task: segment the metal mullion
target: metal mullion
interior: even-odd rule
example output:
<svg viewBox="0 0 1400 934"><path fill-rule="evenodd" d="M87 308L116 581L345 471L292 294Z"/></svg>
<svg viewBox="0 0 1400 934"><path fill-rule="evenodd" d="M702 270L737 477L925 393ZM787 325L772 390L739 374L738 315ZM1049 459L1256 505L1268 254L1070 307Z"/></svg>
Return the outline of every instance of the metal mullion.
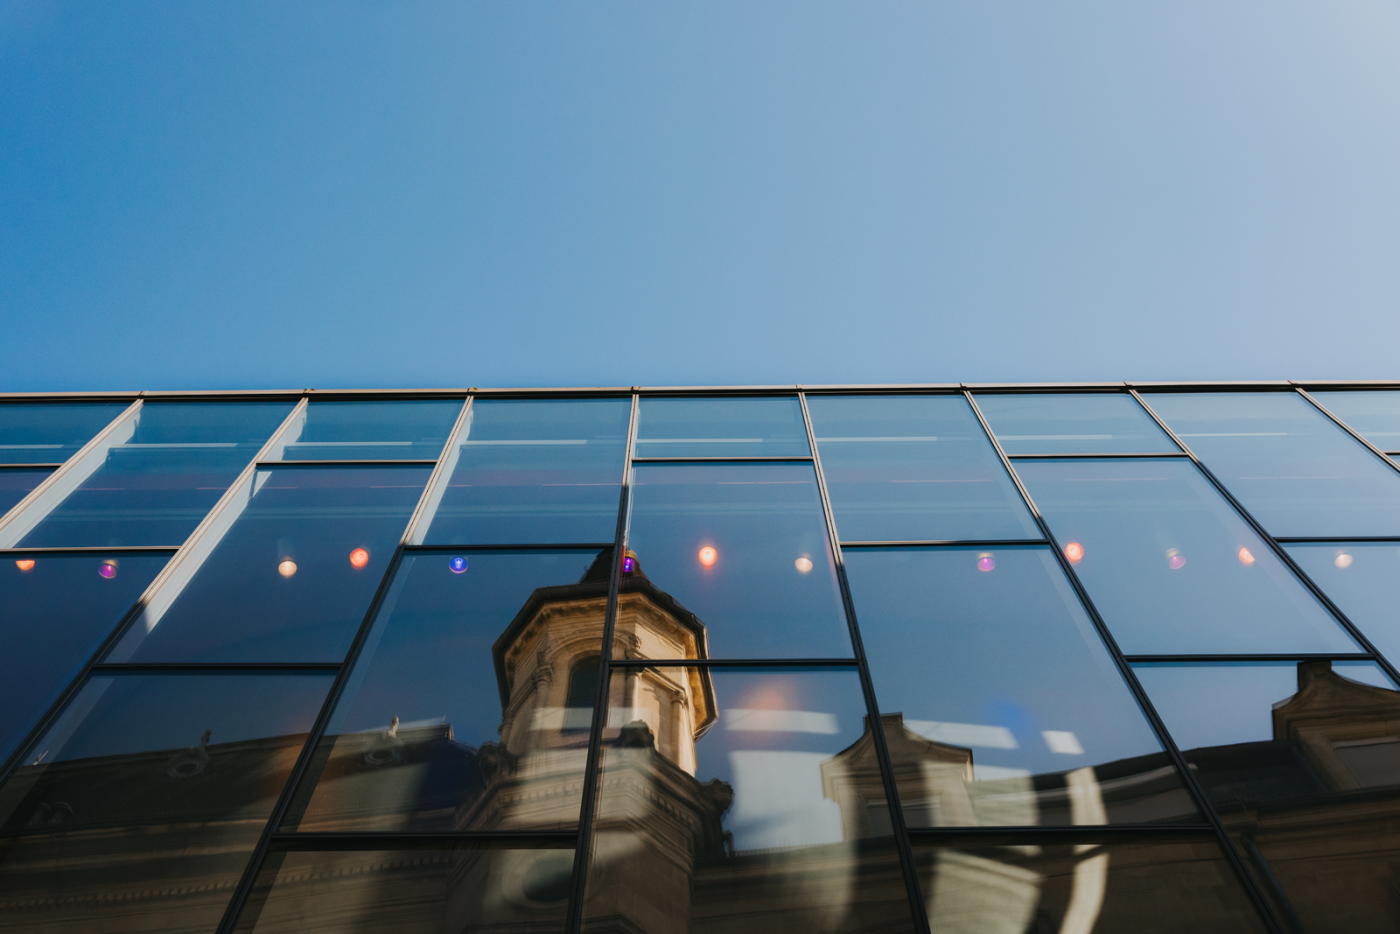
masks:
<svg viewBox="0 0 1400 934"><path fill-rule="evenodd" d="M1033 499L996 438L971 393L965 390L966 398L1042 533L1052 544L1051 549L1062 571L1078 596L1086 612L1129 689L1159 740L1198 810L1212 827L1222 851L1260 916L1263 924L1275 934L1287 934L1264 895L1259 889L1220 818L1151 701L1063 551ZM1180 444L1180 440L1168 432L1173 441ZM1183 444L1182 451L1190 452Z"/></svg>
<svg viewBox="0 0 1400 934"><path fill-rule="evenodd" d="M952 826L910 829L910 836L923 842L943 842L951 839L1004 838L1062 838L1067 842L1085 838L1126 837L1149 835L1158 836L1181 836L1214 835L1214 827L1208 823L1138 823L1132 824L1076 825L1051 826L1047 825L999 826Z"/></svg>
<svg viewBox="0 0 1400 934"><path fill-rule="evenodd" d="M1362 536L1340 537L1333 536L1321 537L1310 537L1278 536L1273 540L1281 544L1338 543L1400 543L1400 536Z"/></svg>
<svg viewBox="0 0 1400 934"><path fill-rule="evenodd" d="M1320 587L1312 580L1283 548L1189 447L1179 438L1135 390L1131 393L1143 408L1191 458L1195 465L1234 509L1267 544L1275 554L1334 616L1340 625L1367 654L1372 655L1392 681L1400 686L1400 673L1359 628L1352 622Z"/></svg>
<svg viewBox="0 0 1400 934"><path fill-rule="evenodd" d="M812 456L799 455L785 456L781 455L767 456L700 456L688 457L684 456L668 457L633 457L632 463L637 464L660 463L722 463L745 462L796 462L807 463L813 460Z"/></svg>
<svg viewBox="0 0 1400 934"><path fill-rule="evenodd" d="M1049 459L1075 459L1079 458L1112 459L1157 458L1183 458L1189 456L1183 452L1139 453L1033 453L1007 454L1008 458L1012 460Z"/></svg>
<svg viewBox="0 0 1400 934"><path fill-rule="evenodd" d="M640 397L635 391L631 398L631 407L612 557L600 655L597 690L584 773L577 841L565 927L566 934L579 934L582 928L593 826L600 780L602 740L611 688L611 666L616 616L619 597L621 569L625 553L630 507L629 498L632 474L632 465L639 415Z"/></svg>
<svg viewBox="0 0 1400 934"><path fill-rule="evenodd" d="M1125 659L1131 664L1170 663L1202 663L1263 662L1292 662L1318 660L1339 661L1375 661L1376 656L1359 653L1256 653L1206 654L1174 653L1168 654L1124 655Z"/></svg>
<svg viewBox="0 0 1400 934"><path fill-rule="evenodd" d="M462 544L454 545L405 545L406 553L444 552L454 551L467 553L497 551L544 550L598 550L614 547L614 543L562 543L558 544L540 543L475 544L469 545Z"/></svg>
<svg viewBox="0 0 1400 934"><path fill-rule="evenodd" d="M250 672L294 672L321 673L341 670L341 663L295 662L271 663L257 662L197 663L175 662L148 662L144 663L99 663L92 666L94 674L135 673L153 673Z"/></svg>
<svg viewBox="0 0 1400 934"><path fill-rule="evenodd" d="M1349 435L1379 457L1386 465L1397 472L1400 472L1400 465L1394 461L1382 450L1359 433L1324 406L1300 386L1294 386L1297 393Z"/></svg>
<svg viewBox="0 0 1400 934"><path fill-rule="evenodd" d="M631 658L627 659L613 659L610 664L614 667L626 669L687 667L715 669L727 667L740 668L769 667L776 668L857 667L859 661L854 658L769 659L707 659L686 658L668 659Z"/></svg>
<svg viewBox="0 0 1400 934"><path fill-rule="evenodd" d="M419 466L436 465L439 461L432 459L347 459L299 460L281 460L259 461L257 466L261 468L270 467L296 466L301 467L313 466L317 467L324 466Z"/></svg>
<svg viewBox="0 0 1400 934"><path fill-rule="evenodd" d="M298 851L307 852L368 851L394 849L451 849L453 844L477 844L483 847L522 848L522 844L534 844L540 848L575 848L577 834L572 831L551 832L547 831L415 832L310 832L300 833L278 832L273 834L269 851L284 852Z"/></svg>
<svg viewBox="0 0 1400 934"><path fill-rule="evenodd" d="M1003 547L1026 546L1044 546L1050 543L1042 539L1008 539L1006 540L953 540L869 541L840 542L842 549L850 548L933 547Z"/></svg>
<svg viewBox="0 0 1400 934"><path fill-rule="evenodd" d="M449 433L446 441L413 514L410 518L400 542L400 551L416 546L411 545L417 532L419 524L424 521L428 505L432 501L439 484L446 484L450 478L446 476L450 453L453 445L457 443L460 431L471 413L474 401L474 395L468 395L464 400L460 411Z"/></svg>
<svg viewBox="0 0 1400 934"><path fill-rule="evenodd" d="M891 758L883 728L879 707L863 646L854 605L844 567L844 562L805 392L798 392L798 398L812 455L812 462L815 473L834 564L853 649L855 665L867 710L867 722L881 775L897 851L905 882L911 917L918 932L925 934L930 930L915 864L913 851L904 820Z"/></svg>
<svg viewBox="0 0 1400 934"><path fill-rule="evenodd" d="M0 463L0 470L11 469L56 469L62 466L64 462L44 462L42 463Z"/></svg>
<svg viewBox="0 0 1400 934"><path fill-rule="evenodd" d="M87 546L61 546L22 548L0 549L0 555L88 554L139 553L176 553L180 548L179 544L168 546L119 546L109 547Z"/></svg>

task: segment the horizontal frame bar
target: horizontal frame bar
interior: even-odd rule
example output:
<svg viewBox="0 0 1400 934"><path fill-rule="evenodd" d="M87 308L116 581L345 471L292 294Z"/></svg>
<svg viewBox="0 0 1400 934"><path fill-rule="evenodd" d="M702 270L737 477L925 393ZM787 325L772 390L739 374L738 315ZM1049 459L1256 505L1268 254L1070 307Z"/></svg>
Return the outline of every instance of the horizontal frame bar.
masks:
<svg viewBox="0 0 1400 934"><path fill-rule="evenodd" d="M608 662L611 667L643 668L656 667L705 667L709 668L730 667L740 668L767 667L845 667L854 668L859 664L855 658L835 659L829 658L809 659L665 659L613 658Z"/></svg>
<svg viewBox="0 0 1400 934"><path fill-rule="evenodd" d="M1332 661L1376 661L1376 656L1365 653L1295 653L1291 654L1263 653L1249 654L1245 653L1208 655L1194 654L1131 655L1124 656L1128 664L1171 663L1221 663L1244 662L1290 662L1323 660Z"/></svg>
<svg viewBox="0 0 1400 934"><path fill-rule="evenodd" d="M179 550L181 546L174 545L170 546L120 546L108 547L86 546L64 546L0 549L0 555L85 554L156 553L173 553Z"/></svg>
<svg viewBox="0 0 1400 934"><path fill-rule="evenodd" d="M542 544L536 543L518 544L428 545L404 545L404 553L440 552L445 553L451 551L471 552L476 551L537 550L601 550L615 547L613 542L605 543L582 543Z"/></svg>
<svg viewBox="0 0 1400 934"><path fill-rule="evenodd" d="M1314 543L1321 544L1336 543L1340 544L1351 543L1400 543L1400 537L1394 536L1327 537L1299 537L1287 536L1285 537L1275 537L1274 541L1280 544L1305 544Z"/></svg>
<svg viewBox="0 0 1400 934"><path fill-rule="evenodd" d="M1190 458L1183 452L1147 453L1084 453L1067 454L1061 453L1029 453L1019 454L1007 452L1007 457L1012 460L1025 459L1083 459L1087 458L1100 459L1170 458Z"/></svg>
<svg viewBox="0 0 1400 934"><path fill-rule="evenodd" d="M999 845L997 840L1012 845L1033 841L1040 843L1052 842L1081 843L1095 839L1113 840L1127 837L1208 836L1215 841L1215 829L1209 824L1110 824L1106 825L1045 826L909 828L908 832L914 844L947 843L963 840L980 845Z"/></svg>
<svg viewBox="0 0 1400 934"><path fill-rule="evenodd" d="M62 466L63 462L52 463L47 462L43 463L0 463L0 470L21 469L56 469Z"/></svg>
<svg viewBox="0 0 1400 934"><path fill-rule="evenodd" d="M255 465L260 468L266 467L295 466L305 467L310 466L434 466L438 462L434 459L339 459L335 460L294 460L260 461Z"/></svg>
<svg viewBox="0 0 1400 934"><path fill-rule="evenodd" d="M570 849L577 848L577 831L545 832L515 831L481 832L388 832L374 833L352 832L278 832L270 835L270 849L278 851L364 851L394 849L415 849L436 850L471 846L483 848L547 848Z"/></svg>
<svg viewBox="0 0 1400 934"><path fill-rule="evenodd" d="M840 543L841 549L852 548L923 547L994 547L1027 546L1049 546L1049 541L1042 539L1036 540L934 540L912 541L857 541Z"/></svg>
<svg viewBox="0 0 1400 934"><path fill-rule="evenodd" d="M126 673L139 672L156 673L189 672L193 673L226 671L231 672L299 672L314 673L337 672L343 667L342 663L311 663L293 662L279 663L235 662L225 663L149 662L145 663L98 663L91 666L94 673Z"/></svg>
<svg viewBox="0 0 1400 934"><path fill-rule="evenodd" d="M633 457L630 462L635 465L653 463L714 463L737 462L800 462L809 463L814 460L811 455L772 456L747 456L737 455L733 456L659 457Z"/></svg>

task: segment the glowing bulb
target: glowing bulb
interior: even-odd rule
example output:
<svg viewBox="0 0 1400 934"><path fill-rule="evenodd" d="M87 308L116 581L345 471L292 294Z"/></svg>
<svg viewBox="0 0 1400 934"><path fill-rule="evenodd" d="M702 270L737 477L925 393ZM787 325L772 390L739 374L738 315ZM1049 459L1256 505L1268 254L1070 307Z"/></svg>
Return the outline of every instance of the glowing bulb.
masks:
<svg viewBox="0 0 1400 934"><path fill-rule="evenodd" d="M1177 549L1169 549L1167 553L1169 567L1174 570L1183 567L1187 560L1180 555Z"/></svg>
<svg viewBox="0 0 1400 934"><path fill-rule="evenodd" d="M622 572L626 574L631 574L635 568L635 558L628 556L623 558L622 568Z"/></svg>
<svg viewBox="0 0 1400 934"><path fill-rule="evenodd" d="M468 568L468 562L465 557L457 556L450 559L449 564L450 571L455 574L463 574Z"/></svg>
<svg viewBox="0 0 1400 934"><path fill-rule="evenodd" d="M370 556L368 551L363 548L356 548L349 554L349 560L352 566L357 569L363 568L368 564Z"/></svg>
<svg viewBox="0 0 1400 934"><path fill-rule="evenodd" d="M118 562L114 559L107 559L102 562L98 570L99 575L105 579L113 579L117 574L117 570Z"/></svg>
<svg viewBox="0 0 1400 934"><path fill-rule="evenodd" d="M699 550L698 557L702 565L707 568L713 566L717 560L718 555L716 549L711 546L704 546Z"/></svg>
<svg viewBox="0 0 1400 934"><path fill-rule="evenodd" d="M1256 560L1250 551L1244 547L1240 547L1238 554L1238 559L1242 565L1249 566L1253 564Z"/></svg>
<svg viewBox="0 0 1400 934"><path fill-rule="evenodd" d="M1334 565L1340 569L1344 569L1350 566L1354 560L1352 555L1345 553L1339 553L1334 560Z"/></svg>
<svg viewBox="0 0 1400 934"><path fill-rule="evenodd" d="M986 572L992 571L997 566L993 556L989 553L980 553L976 565L979 571Z"/></svg>
<svg viewBox="0 0 1400 934"><path fill-rule="evenodd" d="M27 572L35 566L35 559L20 559L15 561L17 568L22 572Z"/></svg>
<svg viewBox="0 0 1400 934"><path fill-rule="evenodd" d="M1078 542L1070 542L1065 547L1064 551L1065 555L1072 564L1077 564L1084 556L1084 548Z"/></svg>
<svg viewBox="0 0 1400 934"><path fill-rule="evenodd" d="M282 561L277 568L279 574L285 578L290 578L297 572L297 565L292 560L288 559Z"/></svg>
<svg viewBox="0 0 1400 934"><path fill-rule="evenodd" d="M813 569L813 563L808 556L804 555L795 560L795 567L800 573L805 575Z"/></svg>

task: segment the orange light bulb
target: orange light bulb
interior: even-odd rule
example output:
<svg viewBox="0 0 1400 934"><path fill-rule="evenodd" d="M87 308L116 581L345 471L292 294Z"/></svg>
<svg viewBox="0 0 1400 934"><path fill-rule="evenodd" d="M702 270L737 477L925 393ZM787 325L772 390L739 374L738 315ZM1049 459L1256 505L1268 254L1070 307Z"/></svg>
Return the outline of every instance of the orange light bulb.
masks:
<svg viewBox="0 0 1400 934"><path fill-rule="evenodd" d="M813 563L809 557L805 555L796 559L795 564L796 569L802 574L808 574L814 567Z"/></svg>
<svg viewBox="0 0 1400 934"><path fill-rule="evenodd" d="M368 551L363 548L356 548L349 554L349 560L353 568L359 569L363 568L368 564L370 556Z"/></svg>
<svg viewBox="0 0 1400 934"><path fill-rule="evenodd" d="M285 578L290 578L297 572L297 565L289 559L281 561L277 568L279 574Z"/></svg>
<svg viewBox="0 0 1400 934"><path fill-rule="evenodd" d="M1238 554L1238 559L1242 565L1249 566L1253 564L1256 560L1250 551L1244 547L1240 547Z"/></svg>
<svg viewBox="0 0 1400 934"><path fill-rule="evenodd" d="M717 550L711 546L704 546L699 550L698 557L701 564L707 568L711 567L716 563L718 556Z"/></svg>
<svg viewBox="0 0 1400 934"><path fill-rule="evenodd" d="M1070 542L1065 547L1064 552L1066 556L1071 563L1077 563L1083 558L1085 553L1083 546L1076 542Z"/></svg>
<svg viewBox="0 0 1400 934"><path fill-rule="evenodd" d="M35 559L20 559L15 561L17 568L22 572L29 572L35 565Z"/></svg>

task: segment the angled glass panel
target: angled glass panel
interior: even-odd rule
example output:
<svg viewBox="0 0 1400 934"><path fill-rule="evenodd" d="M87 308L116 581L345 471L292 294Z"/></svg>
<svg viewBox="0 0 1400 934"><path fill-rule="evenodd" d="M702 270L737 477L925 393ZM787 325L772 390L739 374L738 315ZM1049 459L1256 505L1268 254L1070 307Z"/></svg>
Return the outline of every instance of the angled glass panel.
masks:
<svg viewBox="0 0 1400 934"><path fill-rule="evenodd" d="M184 557L180 570L151 602L106 659L117 662L337 662L343 659L366 613L432 470L426 466L381 467L377 466L302 467L260 468L234 504L229 505L197 554Z"/></svg>
<svg viewBox="0 0 1400 934"><path fill-rule="evenodd" d="M515 848L465 840L436 849L312 852L271 852L263 863L251 897L234 930L251 934L289 934L299 932L393 931L397 934L437 934L467 931L563 932L574 861L573 848Z"/></svg>
<svg viewBox="0 0 1400 934"><path fill-rule="evenodd" d="M144 405L64 475L45 501L35 503L0 533L0 545L26 547L93 546L180 546L294 407L291 402L221 403L151 402Z"/></svg>
<svg viewBox="0 0 1400 934"><path fill-rule="evenodd" d="M1280 914L1298 919L1295 928L1312 932L1385 931L1394 929L1393 865L1400 857L1393 821L1400 807L1400 694L1375 665L1365 662L1307 662L1134 666L1139 678L1264 891Z"/></svg>
<svg viewBox="0 0 1400 934"><path fill-rule="evenodd" d="M1016 469L1125 654L1167 654L1355 652L1360 650L1330 614L1194 466L1185 459L1080 460L1019 462Z"/></svg>
<svg viewBox="0 0 1400 934"><path fill-rule="evenodd" d="M1181 781L1048 548L1032 546L990 549L953 547L849 550L844 558L908 827L1137 823L1200 819Z"/></svg>
<svg viewBox="0 0 1400 934"><path fill-rule="evenodd" d="M313 401L264 460L271 461L337 460L436 460L441 453L463 404L462 400L431 400L427 401Z"/></svg>
<svg viewBox="0 0 1400 934"><path fill-rule="evenodd" d="M0 468L0 515L6 513L37 487L52 472L52 468Z"/></svg>
<svg viewBox="0 0 1400 934"><path fill-rule="evenodd" d="M458 441L451 446L443 484L435 489L414 543L431 545L611 543L615 536L630 411L630 399L570 399L566 400L478 400L473 403Z"/></svg>
<svg viewBox="0 0 1400 934"><path fill-rule="evenodd" d="M1179 449L1129 394L1113 393L986 394L977 396L977 402L1003 449L1008 454L1179 453Z"/></svg>
<svg viewBox="0 0 1400 934"><path fill-rule="evenodd" d="M67 460L129 406L126 402L107 403L0 403L0 464L61 463Z"/></svg>
<svg viewBox="0 0 1400 934"><path fill-rule="evenodd" d="M1007 838L994 847L969 841L964 847L915 841L915 861L931 928L936 932L1121 932L1137 934L1230 934L1266 931L1213 835L1057 840Z"/></svg>
<svg viewBox="0 0 1400 934"><path fill-rule="evenodd" d="M584 911L586 928L655 932L714 930L901 931L912 928L880 772L867 729L866 709L855 670L678 668L613 669Z"/></svg>
<svg viewBox="0 0 1400 934"><path fill-rule="evenodd" d="M1295 392L1249 393L1156 394L1144 395L1145 400L1273 537L1327 537L1400 535L1400 472L1362 445Z"/></svg>
<svg viewBox="0 0 1400 934"><path fill-rule="evenodd" d="M648 398L641 400L635 453L636 457L806 456L811 454L799 400L793 397L751 398L708 397L704 398Z"/></svg>
<svg viewBox="0 0 1400 934"><path fill-rule="evenodd" d="M1288 544L1285 549L1302 570L1388 659L1400 659L1400 618L1396 612L1400 605L1400 543L1358 543Z"/></svg>
<svg viewBox="0 0 1400 934"><path fill-rule="evenodd" d="M0 902L7 905L4 929L8 932L110 931L115 923L131 931L214 931L298 756L333 678L329 675L207 674L197 675L100 676L92 678L53 727L25 752L23 763L0 788Z"/></svg>
<svg viewBox="0 0 1400 934"><path fill-rule="evenodd" d="M951 395L914 396L813 396L807 399L838 531L841 541L916 541L1038 539L1040 532L965 398Z"/></svg>
<svg viewBox="0 0 1400 934"><path fill-rule="evenodd" d="M577 826L608 591L611 549L603 553L576 551L480 552L415 552L406 554L288 817L288 827L311 831L448 830L452 831L559 830ZM577 671L593 672L592 691L569 690L582 686Z"/></svg>
<svg viewBox="0 0 1400 934"><path fill-rule="evenodd" d="M810 463L642 464L634 468L628 545L642 574L702 622L710 658L847 658L853 653L831 553L814 469Z"/></svg>
<svg viewBox="0 0 1400 934"><path fill-rule="evenodd" d="M1335 391L1310 393L1316 400L1375 446L1388 453L1400 452L1400 391Z"/></svg>
<svg viewBox="0 0 1400 934"><path fill-rule="evenodd" d="M0 559L0 710L6 711L0 722L0 762L4 761L112 631L171 556L145 553L11 554Z"/></svg>

